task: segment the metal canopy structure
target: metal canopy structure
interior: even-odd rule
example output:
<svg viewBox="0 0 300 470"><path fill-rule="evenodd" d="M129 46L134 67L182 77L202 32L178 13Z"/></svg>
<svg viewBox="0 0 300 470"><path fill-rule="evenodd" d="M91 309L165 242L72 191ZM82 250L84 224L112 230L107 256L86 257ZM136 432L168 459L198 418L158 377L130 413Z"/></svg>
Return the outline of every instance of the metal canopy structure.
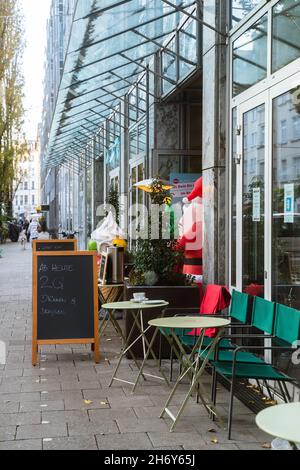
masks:
<svg viewBox="0 0 300 470"><path fill-rule="evenodd" d="M66 58L51 128L45 161L46 166L51 167L79 159L84 153L86 147L103 123L108 119L118 103L145 69L149 58L160 49L177 56L178 52L168 49L164 44L168 36L175 32L182 19L191 17L194 6L201 3L197 0L77 0ZM166 76L164 80L175 83ZM190 62L187 58L181 58Z"/></svg>

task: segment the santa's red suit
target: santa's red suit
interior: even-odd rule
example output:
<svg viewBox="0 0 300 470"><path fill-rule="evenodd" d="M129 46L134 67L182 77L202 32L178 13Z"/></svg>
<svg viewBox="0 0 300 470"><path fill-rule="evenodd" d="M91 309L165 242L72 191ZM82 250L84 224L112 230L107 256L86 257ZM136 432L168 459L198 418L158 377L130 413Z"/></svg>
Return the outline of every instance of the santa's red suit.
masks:
<svg viewBox="0 0 300 470"><path fill-rule="evenodd" d="M203 271L202 254L202 241L203 221L202 198L203 192L202 181L202 177L196 181L193 191L183 201L185 205L184 214L179 224L179 228L180 238L178 242L178 245L185 250L185 255L183 271L184 274L192 275L197 282L202 282Z"/></svg>

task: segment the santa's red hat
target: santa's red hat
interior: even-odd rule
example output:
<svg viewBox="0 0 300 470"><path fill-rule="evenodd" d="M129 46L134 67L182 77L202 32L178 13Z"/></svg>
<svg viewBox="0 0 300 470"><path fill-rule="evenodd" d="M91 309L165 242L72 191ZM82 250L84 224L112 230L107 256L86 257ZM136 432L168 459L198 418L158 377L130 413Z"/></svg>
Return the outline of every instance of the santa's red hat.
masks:
<svg viewBox="0 0 300 470"><path fill-rule="evenodd" d="M187 197L187 198L190 203L192 201L197 197L203 198L203 180L201 176L196 182L194 186L194 188L191 192Z"/></svg>

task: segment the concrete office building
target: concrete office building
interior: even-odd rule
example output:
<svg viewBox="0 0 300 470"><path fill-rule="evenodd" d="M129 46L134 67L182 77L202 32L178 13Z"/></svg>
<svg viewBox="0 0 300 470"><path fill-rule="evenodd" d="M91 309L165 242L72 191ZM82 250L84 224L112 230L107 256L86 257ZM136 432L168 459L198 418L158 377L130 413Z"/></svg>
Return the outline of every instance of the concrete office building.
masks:
<svg viewBox="0 0 300 470"><path fill-rule="evenodd" d="M78 0L60 87L44 159L45 168L56 167L54 220L60 221L62 228L78 230L82 248L100 219L97 209L105 199L112 183L128 203L143 202L145 196L133 186L141 179L158 175L167 179L181 175L204 175L204 264L205 282L226 283L241 290L250 288L270 299L299 308L300 262L299 225L300 183L299 179L300 103L300 39L299 30L300 2L293 0L178 1L174 0L88 1Z"/></svg>
<svg viewBox="0 0 300 470"><path fill-rule="evenodd" d="M19 179L17 182L17 186L15 189L15 194L13 202L13 215L17 220L22 219L30 219L32 214L36 212L36 208L40 203L40 155L39 146L37 141L28 141L29 153L28 158L23 162L19 163L20 168L18 169Z"/></svg>

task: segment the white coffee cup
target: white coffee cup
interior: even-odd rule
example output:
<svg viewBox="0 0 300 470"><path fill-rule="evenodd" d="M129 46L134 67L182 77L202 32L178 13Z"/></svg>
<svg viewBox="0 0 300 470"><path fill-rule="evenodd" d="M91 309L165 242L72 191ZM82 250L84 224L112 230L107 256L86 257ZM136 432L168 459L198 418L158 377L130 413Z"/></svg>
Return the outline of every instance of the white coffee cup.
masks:
<svg viewBox="0 0 300 470"><path fill-rule="evenodd" d="M135 293L133 294L134 300L142 302L140 301L143 301L145 298L145 293Z"/></svg>

